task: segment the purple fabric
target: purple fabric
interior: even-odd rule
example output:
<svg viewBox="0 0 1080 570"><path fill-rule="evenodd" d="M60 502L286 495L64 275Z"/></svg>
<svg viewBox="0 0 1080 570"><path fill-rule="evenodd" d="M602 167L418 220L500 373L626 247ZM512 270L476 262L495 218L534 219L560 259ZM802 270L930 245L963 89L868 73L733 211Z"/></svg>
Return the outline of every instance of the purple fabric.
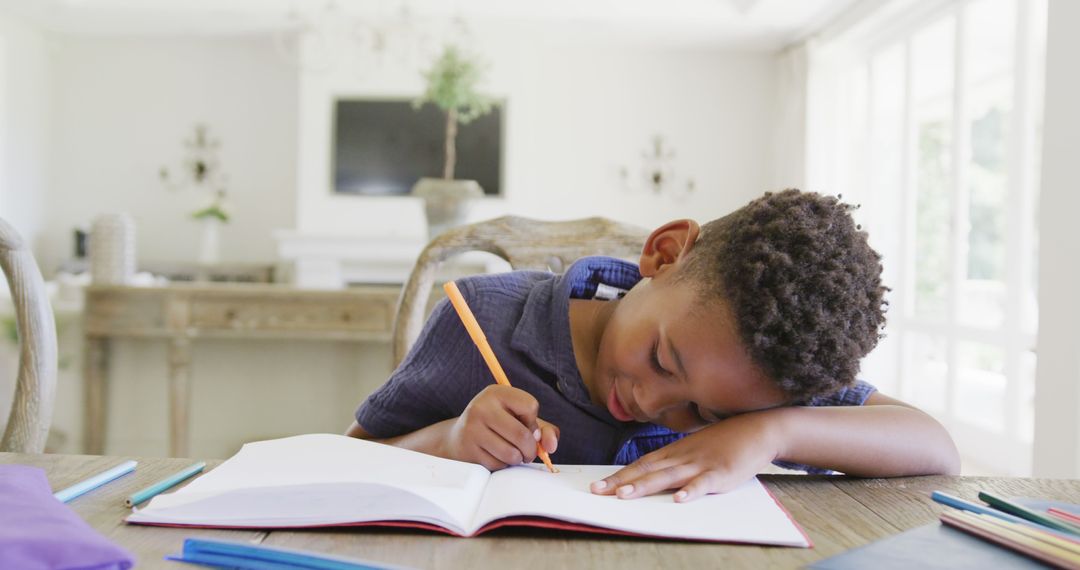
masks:
<svg viewBox="0 0 1080 570"><path fill-rule="evenodd" d="M43 469L21 465L0 465L0 567L25 570L48 569L95 570L125 570L134 566L133 555L96 532L69 507L54 497Z"/></svg>

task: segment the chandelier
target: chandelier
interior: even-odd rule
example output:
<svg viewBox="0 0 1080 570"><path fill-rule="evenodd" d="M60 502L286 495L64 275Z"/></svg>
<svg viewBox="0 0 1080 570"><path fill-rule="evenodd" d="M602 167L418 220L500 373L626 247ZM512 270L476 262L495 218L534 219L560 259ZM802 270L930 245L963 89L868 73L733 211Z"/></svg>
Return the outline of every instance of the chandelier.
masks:
<svg viewBox="0 0 1080 570"><path fill-rule="evenodd" d="M324 72L343 65L358 73L391 65L400 66L430 59L447 39L460 46L471 44L471 33L463 18L456 16L446 21L437 22L418 18L407 0L364 4L374 8L361 12L356 9L345 9L337 0L328 0L312 9L313 4L294 1L285 14L285 26L275 36L275 45L279 55L283 60L305 71Z"/></svg>

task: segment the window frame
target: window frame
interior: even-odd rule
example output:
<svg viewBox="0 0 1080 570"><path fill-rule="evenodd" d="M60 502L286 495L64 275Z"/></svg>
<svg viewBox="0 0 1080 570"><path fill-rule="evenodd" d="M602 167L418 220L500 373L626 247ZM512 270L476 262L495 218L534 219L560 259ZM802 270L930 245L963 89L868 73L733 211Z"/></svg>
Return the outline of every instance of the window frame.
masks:
<svg viewBox="0 0 1080 570"><path fill-rule="evenodd" d="M807 148L811 156L817 148L818 158L807 157L807 179L811 189L828 189L866 204L876 201L902 204L899 215L894 210L865 220L873 243L875 232L900 232L891 259L887 254L885 263L898 259L890 300L889 323L882 345L892 345L871 355L872 365L863 370L891 374L892 387L903 400L912 394L911 364L907 357L913 333L944 339L946 371L943 411L934 414L947 425L965 456L998 473L1025 475L1031 472L1032 442L1025 436L1033 430L1021 423L1025 354L1035 354L1036 329L1024 330L1027 275L1033 274L1037 256L1024 254L1035 251L1035 211L1038 195L1035 117L1041 116L1041 79L1034 69L1033 4L1027 0L1011 0L1015 14L1011 70L1011 109L1006 142L1006 184L1004 204L1005 261L1003 317L999 326L985 327L960 323L960 287L967 271L970 142L966 66L968 5L982 0L929 0L901 6L896 1L846 29L818 39L814 46L827 64L810 67L833 73L832 81L818 81L818 90L833 88L832 104L845 98L843 74L862 74L857 82L865 87L865 104L852 106L865 117L839 120L850 129L849 140L825 131L833 125L808 115ZM943 320L915 314L915 230L917 183L917 135L912 90L912 40L918 33L949 17L953 17L953 50L949 200L950 204L947 310ZM903 83L900 196L879 197L871 187L870 167L875 163L875 60L898 45L902 50ZM964 342L983 343L1003 350L1005 384L1003 392L1004 424L998 432L962 420L957 413L960 382L958 348ZM828 97L816 91L813 75L808 86L808 112L820 112ZM828 153L847 153L847 169ZM826 116L838 118L835 108ZM1033 381L1034 367L1027 375Z"/></svg>

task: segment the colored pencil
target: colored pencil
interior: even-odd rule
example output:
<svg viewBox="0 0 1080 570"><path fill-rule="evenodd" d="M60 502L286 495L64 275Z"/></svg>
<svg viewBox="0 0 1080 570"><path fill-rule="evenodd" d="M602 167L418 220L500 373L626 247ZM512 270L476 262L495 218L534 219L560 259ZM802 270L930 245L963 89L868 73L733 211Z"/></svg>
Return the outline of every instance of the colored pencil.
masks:
<svg viewBox="0 0 1080 570"><path fill-rule="evenodd" d="M453 281L447 281L443 287L472 340L479 350L497 383L504 386L512 386L497 359L476 319L457 286ZM538 441L537 446L537 453L550 472L557 473L558 471L551 462L549 455Z"/></svg>
<svg viewBox="0 0 1080 570"><path fill-rule="evenodd" d="M1023 528L1032 532L1036 532L1027 527L988 516L959 511L948 511L941 514L942 523L996 544L1016 551L1059 568L1080 568L1080 553L1051 544L1040 538L1036 538L1015 529Z"/></svg>
<svg viewBox="0 0 1080 570"><path fill-rule="evenodd" d="M1054 508L1048 508L1048 514L1055 516L1065 521L1075 524L1080 524L1080 517L1074 514L1060 509Z"/></svg>
<svg viewBox="0 0 1080 570"><path fill-rule="evenodd" d="M328 555L309 551L290 549L246 542L237 542L200 538L186 538L181 554L165 556L166 560L173 560L214 567L247 570L285 569L294 570L405 570L401 567L372 561Z"/></svg>
<svg viewBox="0 0 1080 570"><path fill-rule="evenodd" d="M932 491L931 498L936 502L965 511L987 515L1011 522L1040 529L1060 538L1079 543L1080 539L1072 534L1060 531L989 507L968 501L940 491Z"/></svg>
<svg viewBox="0 0 1080 570"><path fill-rule="evenodd" d="M991 494L984 492L979 492L977 497L996 509L1001 510L1025 519L1065 532L1080 536L1080 526L1061 521L1050 516L1040 513Z"/></svg>
<svg viewBox="0 0 1080 570"><path fill-rule="evenodd" d="M1080 555L1080 544L1072 540L1061 538L1051 534L1046 530L1037 527L1012 523L996 518L988 517L984 519L988 524L996 526L1003 529L1013 531L1065 550L1075 554Z"/></svg>
<svg viewBox="0 0 1080 570"><path fill-rule="evenodd" d="M114 467L55 493L54 496L62 502L66 503L113 480L133 471L138 463L133 460L129 460Z"/></svg>
<svg viewBox="0 0 1080 570"><path fill-rule="evenodd" d="M137 492L129 497L125 501L125 506L132 507L146 501L185 480L201 472L205 467L205 462L198 462Z"/></svg>

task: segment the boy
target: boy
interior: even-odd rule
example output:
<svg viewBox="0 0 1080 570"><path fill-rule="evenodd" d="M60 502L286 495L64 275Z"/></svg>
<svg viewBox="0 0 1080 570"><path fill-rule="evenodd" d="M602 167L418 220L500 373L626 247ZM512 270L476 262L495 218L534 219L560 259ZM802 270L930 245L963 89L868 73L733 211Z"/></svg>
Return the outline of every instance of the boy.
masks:
<svg viewBox="0 0 1080 570"><path fill-rule="evenodd" d="M638 266L611 258L582 258L560 276L535 271L468 277L458 283L514 387L497 387L451 306L445 300L436 307L413 349L387 382L361 405L347 434L449 458L478 463L492 470L534 459L538 441L556 463L628 465L611 476L592 485L592 492L630 499L674 488L676 502L733 489L771 462L810 471L836 470L860 477L958 473L959 461L955 445L941 425L925 413L880 393L855 377L860 359L876 345L884 321L880 258L837 198L790 190L768 194L703 227L690 220L676 220L654 230L645 243Z"/></svg>

